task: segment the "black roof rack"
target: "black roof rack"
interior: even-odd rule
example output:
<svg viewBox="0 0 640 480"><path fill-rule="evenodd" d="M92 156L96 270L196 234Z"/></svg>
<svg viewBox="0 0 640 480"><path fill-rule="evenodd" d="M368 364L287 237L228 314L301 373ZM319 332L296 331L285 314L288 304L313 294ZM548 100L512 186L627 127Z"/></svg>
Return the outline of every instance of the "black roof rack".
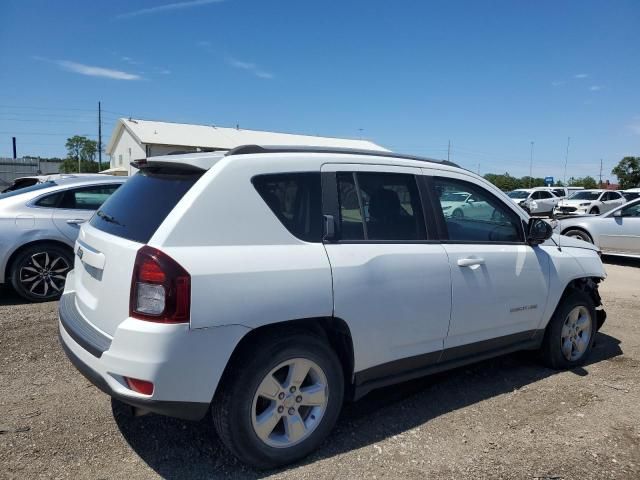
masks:
<svg viewBox="0 0 640 480"><path fill-rule="evenodd" d="M242 145L234 148L228 151L224 156L265 153L335 153L352 154L393 158L414 160L441 164L449 166L461 168L453 162L445 160L439 160L418 156L401 154L393 152L363 149L344 148L338 147L312 146L279 146L271 145L267 146L255 145Z"/></svg>

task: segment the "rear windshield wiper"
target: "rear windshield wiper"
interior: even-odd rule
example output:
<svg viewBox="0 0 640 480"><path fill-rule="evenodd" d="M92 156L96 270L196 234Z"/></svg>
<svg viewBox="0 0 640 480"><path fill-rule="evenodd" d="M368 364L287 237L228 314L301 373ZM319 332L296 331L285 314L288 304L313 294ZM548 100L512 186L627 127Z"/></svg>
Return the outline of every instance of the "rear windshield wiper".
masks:
<svg viewBox="0 0 640 480"><path fill-rule="evenodd" d="M112 216L100 210L98 210L96 214L98 216L107 222L115 224L124 227L124 225L118 221Z"/></svg>

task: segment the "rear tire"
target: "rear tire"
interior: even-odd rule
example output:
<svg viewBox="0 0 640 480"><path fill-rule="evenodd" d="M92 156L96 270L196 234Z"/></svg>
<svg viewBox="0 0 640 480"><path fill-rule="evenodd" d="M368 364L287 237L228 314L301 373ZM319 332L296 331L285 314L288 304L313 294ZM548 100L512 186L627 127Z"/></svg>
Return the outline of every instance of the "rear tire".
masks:
<svg viewBox="0 0 640 480"><path fill-rule="evenodd" d="M566 231L563 235L570 237L576 238L593 244L593 240L589 234L582 230L576 229L571 229Z"/></svg>
<svg viewBox="0 0 640 480"><path fill-rule="evenodd" d="M584 364L592 349L597 329L597 319L595 307L591 298L583 292L574 291L564 297L556 309L546 329L540 352L541 358L544 364L553 369L569 369Z"/></svg>
<svg viewBox="0 0 640 480"><path fill-rule="evenodd" d="M269 336L237 357L224 376L212 406L212 414L215 427L224 445L241 461L259 469L273 468L295 462L315 450L331 431L337 419L343 403L344 385L342 366L335 352L324 342L306 333L292 333L283 335Z"/></svg>
<svg viewBox="0 0 640 480"><path fill-rule="evenodd" d="M31 302L41 302L59 299L63 291L67 273L73 268L73 256L71 250L58 245L43 243L31 246L19 253L13 260L11 266L11 282L14 289L21 297Z"/></svg>

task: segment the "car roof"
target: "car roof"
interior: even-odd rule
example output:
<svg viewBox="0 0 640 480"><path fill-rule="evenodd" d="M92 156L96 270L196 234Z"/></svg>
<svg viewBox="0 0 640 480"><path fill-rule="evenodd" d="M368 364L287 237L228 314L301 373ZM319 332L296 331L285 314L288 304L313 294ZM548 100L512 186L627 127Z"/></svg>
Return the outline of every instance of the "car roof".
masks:
<svg viewBox="0 0 640 480"><path fill-rule="evenodd" d="M332 147L288 145L283 146L267 145L245 145L226 151L220 151L157 156L134 161L132 165L137 168L143 168L161 164L203 170L207 170L211 168L218 162L227 157L239 157L252 155L289 154L309 154L309 158L320 153L323 157L330 156L336 163L353 162L355 156L360 162L375 164L395 164L399 161L411 163L415 166L426 167L430 164L447 167L453 170L465 170L453 162L387 151L368 150Z"/></svg>

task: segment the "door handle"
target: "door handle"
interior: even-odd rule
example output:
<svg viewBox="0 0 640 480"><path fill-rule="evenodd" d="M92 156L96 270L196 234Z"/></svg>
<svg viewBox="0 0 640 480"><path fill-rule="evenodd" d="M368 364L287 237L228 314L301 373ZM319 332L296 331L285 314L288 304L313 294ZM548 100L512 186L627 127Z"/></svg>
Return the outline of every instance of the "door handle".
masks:
<svg viewBox="0 0 640 480"><path fill-rule="evenodd" d="M485 262L483 258L470 257L468 258L462 258L457 260L457 262L458 266L463 267L469 267L483 265Z"/></svg>
<svg viewBox="0 0 640 480"><path fill-rule="evenodd" d="M82 219L69 219L65 221L67 222L65 223L73 225L78 225L83 223L86 221Z"/></svg>

